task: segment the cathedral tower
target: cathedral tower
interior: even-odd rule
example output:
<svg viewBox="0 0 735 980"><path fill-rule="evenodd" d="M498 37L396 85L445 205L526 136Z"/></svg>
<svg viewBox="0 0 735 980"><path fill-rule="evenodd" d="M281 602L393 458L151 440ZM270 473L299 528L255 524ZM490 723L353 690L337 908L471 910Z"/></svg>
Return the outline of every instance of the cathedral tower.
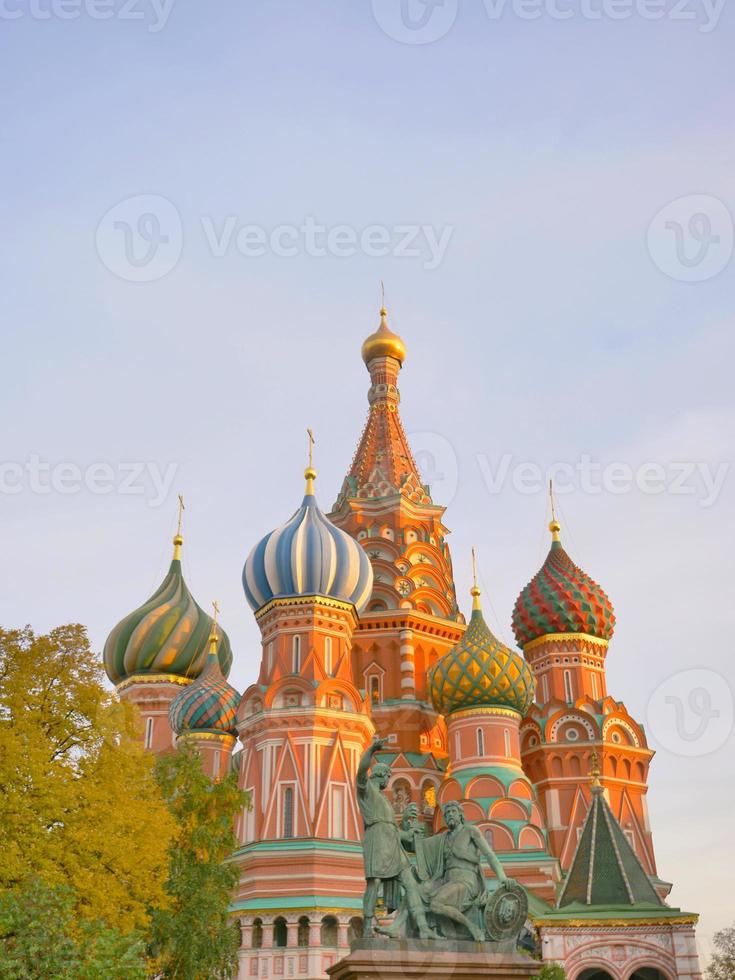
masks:
<svg viewBox="0 0 735 980"><path fill-rule="evenodd" d="M507 873L542 898L553 900L559 878L557 861L549 852L544 821L534 788L522 769L520 746L520 724L534 696L534 679L531 671L521 655L507 647L496 638L485 622L480 603L480 591L475 581L472 591L473 605L470 623L461 641L439 660L429 673L429 690L435 709L446 717L450 766L439 790L439 802L461 801L466 819L478 825L503 863ZM434 826L438 831L442 820L437 812Z"/></svg>
<svg viewBox="0 0 735 980"><path fill-rule="evenodd" d="M406 355L405 343L388 326L386 309L381 308L379 328L365 340L361 353L370 376L368 417L356 453L329 518L364 547L373 568L373 589L354 636L353 667L355 685L368 691L375 727L396 749L392 759L397 809L411 801L430 811L447 754L445 725L429 701L426 685L427 670L461 637L465 625L457 606L447 528L443 524L444 508L433 502L430 489L422 483L401 419L398 376Z"/></svg>
<svg viewBox="0 0 735 980"><path fill-rule="evenodd" d="M262 657L258 681L243 694L237 725L243 748L237 758L241 788L250 792L252 806L240 819L241 847L236 855L243 873L234 908L243 914L245 975L284 973L284 949L299 959L298 974L318 977L347 949L349 929L357 930L363 889L362 830L354 790L358 762L374 731L365 692L353 683L352 646L358 615L372 594L372 568L361 546L327 519L318 507L314 491L315 470L306 468L306 492L300 507L286 524L265 536L251 551L243 571L243 587L262 634Z"/></svg>
<svg viewBox="0 0 735 980"><path fill-rule="evenodd" d="M544 805L551 846L565 870L569 867L589 808L590 796L587 777L594 751L600 754L611 806L634 851L650 875L655 875L655 861L646 802L648 766L654 753L648 748L643 728L629 715L624 705L607 695L605 661L615 622L612 604L601 587L574 563L561 545L561 527L555 516L549 526L552 536L551 547L543 566L517 598L513 614L513 631L536 678L536 702L529 710L521 730L523 764ZM670 887L660 882L662 894Z"/></svg>
<svg viewBox="0 0 735 980"><path fill-rule="evenodd" d="M121 698L136 705L140 712L145 747L155 752L170 750L176 739L169 722L169 707L181 688L191 684L203 671L207 662L209 642L213 621L194 600L183 577L181 559L183 540L180 526L173 540L173 556L168 573L157 590L144 604L121 620L110 634L104 646L103 657L106 672ZM222 674L226 677L232 664L232 653L227 635L222 630L217 655Z"/></svg>

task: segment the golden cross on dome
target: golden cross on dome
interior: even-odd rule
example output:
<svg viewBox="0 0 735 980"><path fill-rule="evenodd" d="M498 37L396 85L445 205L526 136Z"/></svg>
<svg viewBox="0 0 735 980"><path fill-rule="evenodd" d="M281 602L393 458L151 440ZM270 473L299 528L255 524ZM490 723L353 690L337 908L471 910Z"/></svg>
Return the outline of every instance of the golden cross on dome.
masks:
<svg viewBox="0 0 735 980"><path fill-rule="evenodd" d="M179 494L178 497L178 512L177 529L176 534L173 540L174 548L173 560L180 560L181 554L181 547L183 543L182 530L183 512L185 508L183 495Z"/></svg>
<svg viewBox="0 0 735 980"><path fill-rule="evenodd" d="M383 280L380 281L381 295L381 309L385 309L385 293L384 284Z"/></svg>
<svg viewBox="0 0 735 980"><path fill-rule="evenodd" d="M481 608L479 598L480 594L480 590L477 583L476 551L473 545L471 550L473 585L470 591L473 598L473 610L478 610Z"/></svg>
<svg viewBox="0 0 735 980"><path fill-rule="evenodd" d="M218 635L217 626L217 620L220 608L217 600L213 600L212 603L214 613L212 623L212 627L210 635L210 653L216 654L217 652Z"/></svg>
<svg viewBox="0 0 735 980"><path fill-rule="evenodd" d="M314 481L316 477L316 471L313 466L313 448L315 444L315 437L311 428L307 428L308 444L308 465L304 472L304 476L306 480L306 495L313 495L314 491Z"/></svg>
<svg viewBox="0 0 735 980"><path fill-rule="evenodd" d="M561 526L557 519L553 489L553 480L549 479L549 494L552 519L549 525L549 529L552 533L552 541L560 541L559 533Z"/></svg>

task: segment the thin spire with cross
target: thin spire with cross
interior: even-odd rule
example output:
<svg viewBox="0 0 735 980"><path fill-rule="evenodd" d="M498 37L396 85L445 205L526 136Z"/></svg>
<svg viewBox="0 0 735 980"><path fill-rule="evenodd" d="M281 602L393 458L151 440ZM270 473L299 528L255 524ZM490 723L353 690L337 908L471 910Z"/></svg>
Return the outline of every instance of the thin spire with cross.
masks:
<svg viewBox="0 0 735 980"><path fill-rule="evenodd" d="M479 598L480 594L480 590L477 581L476 551L474 545L471 550L473 585L470 591L473 598L473 610L478 610L481 608Z"/></svg>
<svg viewBox="0 0 735 980"><path fill-rule="evenodd" d="M183 513L185 508L183 495L179 494L178 497L178 508L177 529L173 541L174 547L173 560L179 561L181 557L181 547L183 543L182 531Z"/></svg>
<svg viewBox="0 0 735 980"><path fill-rule="evenodd" d="M210 653L217 654L218 638L218 626L217 621L220 608L217 600L212 600L213 612L212 626L210 636Z"/></svg>
<svg viewBox="0 0 735 980"><path fill-rule="evenodd" d="M553 480L549 479L549 494L552 520L549 525L549 529L552 533L552 541L560 541L559 533L561 526L557 518L553 488Z"/></svg>
<svg viewBox="0 0 735 980"><path fill-rule="evenodd" d="M308 446L308 465L304 472L304 476L306 480L306 495L314 495L314 481L317 475L313 465L313 448L315 444L315 437L311 428L307 426Z"/></svg>

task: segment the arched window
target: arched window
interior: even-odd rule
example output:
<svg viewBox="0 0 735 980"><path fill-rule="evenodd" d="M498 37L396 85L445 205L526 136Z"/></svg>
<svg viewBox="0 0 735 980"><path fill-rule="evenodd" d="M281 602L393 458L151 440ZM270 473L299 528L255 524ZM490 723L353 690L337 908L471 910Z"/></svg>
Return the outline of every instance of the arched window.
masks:
<svg viewBox="0 0 735 980"><path fill-rule="evenodd" d="M308 917L303 916L298 919L297 944L298 946L304 948L309 946L309 933L310 925Z"/></svg>
<svg viewBox="0 0 735 980"><path fill-rule="evenodd" d="M283 795L283 838L291 838L294 836L293 827L293 789L290 787L285 787Z"/></svg>
<svg viewBox="0 0 735 980"><path fill-rule="evenodd" d="M215 750L213 754L213 768L212 772L214 780L218 778L220 774L220 760L221 754L219 750Z"/></svg>
<svg viewBox="0 0 735 980"><path fill-rule="evenodd" d="M332 661L332 637L326 637L324 641L324 668L327 675L331 675L333 670Z"/></svg>
<svg viewBox="0 0 735 980"><path fill-rule="evenodd" d="M565 695L566 701L569 703L573 703L574 699L571 670L564 670L563 674Z"/></svg>
<svg viewBox="0 0 735 980"><path fill-rule="evenodd" d="M350 921L348 927L348 941L351 945L357 939L363 938L364 930L364 922L362 917L353 917Z"/></svg>
<svg viewBox="0 0 735 980"><path fill-rule="evenodd" d="M292 643L292 673L299 673L301 666L301 637L298 635L294 635Z"/></svg>
<svg viewBox="0 0 735 980"><path fill-rule="evenodd" d="M505 754L507 758L511 758L511 744L510 733L508 729L504 729L504 744Z"/></svg>
<svg viewBox="0 0 735 980"><path fill-rule="evenodd" d="M154 723L154 717L147 717L146 722L144 747L149 750L152 746Z"/></svg>
<svg viewBox="0 0 735 980"><path fill-rule="evenodd" d="M591 685L592 695L594 700L598 700L599 696L598 679L596 674L592 672L591 677Z"/></svg>
<svg viewBox="0 0 735 980"><path fill-rule="evenodd" d="M262 948L263 942L263 926L261 918L257 918L253 921L251 947L254 949L258 949Z"/></svg>
<svg viewBox="0 0 735 980"><path fill-rule="evenodd" d="M478 727L476 731L477 749L477 756L483 757L485 753L484 750L484 734L482 728Z"/></svg>
<svg viewBox="0 0 735 980"><path fill-rule="evenodd" d="M333 916L327 916L322 919L321 926L321 931L320 938L322 946L333 947L338 947L338 924L337 919Z"/></svg>
<svg viewBox="0 0 735 980"><path fill-rule="evenodd" d="M543 699L544 703L549 701L549 692L548 677L545 673L540 680L542 680L541 687Z"/></svg>
<svg viewBox="0 0 735 980"><path fill-rule="evenodd" d="M370 697L372 702L376 703L380 701L380 678L376 675L372 675L369 682L370 686Z"/></svg>
<svg viewBox="0 0 735 980"><path fill-rule="evenodd" d="M266 663L267 667L267 672L270 674L273 668L273 641L269 641L267 645Z"/></svg>
<svg viewBox="0 0 735 980"><path fill-rule="evenodd" d="M286 919L282 917L279 917L275 919L273 926L273 946L276 947L283 948L287 946L288 936L288 931Z"/></svg>

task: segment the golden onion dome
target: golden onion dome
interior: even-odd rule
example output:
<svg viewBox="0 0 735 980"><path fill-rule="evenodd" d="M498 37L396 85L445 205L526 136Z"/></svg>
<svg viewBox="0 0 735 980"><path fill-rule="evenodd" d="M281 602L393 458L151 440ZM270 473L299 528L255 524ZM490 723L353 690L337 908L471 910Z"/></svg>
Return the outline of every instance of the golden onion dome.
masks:
<svg viewBox="0 0 735 980"><path fill-rule="evenodd" d="M390 330L387 324L387 311L383 306L380 310L380 325L376 331L366 338L362 346L362 358L367 365L374 358L390 356L402 364L406 355L406 347L402 339Z"/></svg>

